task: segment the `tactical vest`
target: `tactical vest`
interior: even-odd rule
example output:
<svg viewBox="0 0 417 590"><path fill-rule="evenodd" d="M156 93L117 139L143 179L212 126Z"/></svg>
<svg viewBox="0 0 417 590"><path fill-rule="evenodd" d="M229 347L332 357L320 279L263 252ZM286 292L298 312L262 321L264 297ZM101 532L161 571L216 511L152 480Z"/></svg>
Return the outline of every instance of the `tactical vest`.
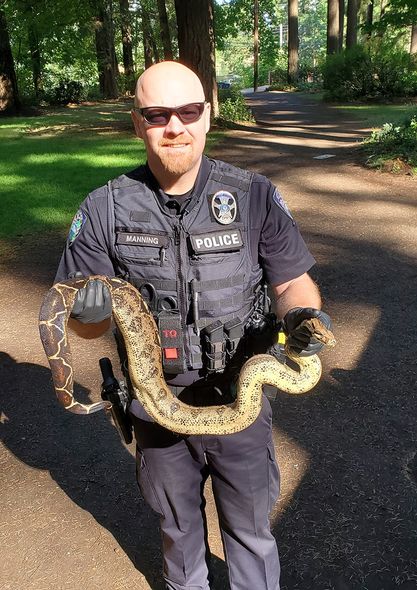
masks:
<svg viewBox="0 0 417 590"><path fill-rule="evenodd" d="M222 371L234 353L248 320L260 303L262 271L258 264L253 264L249 244L249 199L252 174L218 161L212 161L212 171L201 194L193 198L181 215L173 216L166 212L158 198L145 182L145 169L142 167L109 183L109 212L112 238L113 256L118 273L137 288L148 302L159 328L163 353L163 364L165 373L176 374L205 367L208 372Z"/></svg>

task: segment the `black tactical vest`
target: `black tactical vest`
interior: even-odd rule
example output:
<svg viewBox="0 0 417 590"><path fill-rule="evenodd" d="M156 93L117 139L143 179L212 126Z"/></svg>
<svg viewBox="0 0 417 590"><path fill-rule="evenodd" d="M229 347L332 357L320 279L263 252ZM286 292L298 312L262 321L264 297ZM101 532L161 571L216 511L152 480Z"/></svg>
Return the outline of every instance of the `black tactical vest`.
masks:
<svg viewBox="0 0 417 590"><path fill-rule="evenodd" d="M222 370L234 353L248 320L257 307L262 296L261 289L262 270L258 264L253 264L249 246L249 199L252 174L219 161L212 161L212 170L201 194L194 196L181 215L170 216L148 185L145 168L141 167L128 175L123 175L109 183L109 214L113 247L112 255L120 275L136 286L148 301L159 327L163 352L164 372L174 374L204 367L210 372Z"/></svg>

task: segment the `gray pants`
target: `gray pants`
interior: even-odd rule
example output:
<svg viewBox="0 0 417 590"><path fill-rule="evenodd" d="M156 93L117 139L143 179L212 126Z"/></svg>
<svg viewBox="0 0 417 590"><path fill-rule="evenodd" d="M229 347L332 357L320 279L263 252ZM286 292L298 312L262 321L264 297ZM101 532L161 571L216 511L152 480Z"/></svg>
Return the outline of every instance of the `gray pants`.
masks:
<svg viewBox="0 0 417 590"><path fill-rule="evenodd" d="M262 410L257 420L248 428L237 434L218 436L179 436L155 424L136 400L131 406L137 442L137 478L142 495L151 508L160 515L166 588L172 590L209 590L209 556L203 492L204 483L210 474L228 569L231 590L279 590L280 567L276 542L271 533L268 516L278 496L279 490L279 477L271 434L272 414L268 400L264 397ZM209 405L208 400L200 396L198 405ZM211 395L211 403L225 403Z"/></svg>

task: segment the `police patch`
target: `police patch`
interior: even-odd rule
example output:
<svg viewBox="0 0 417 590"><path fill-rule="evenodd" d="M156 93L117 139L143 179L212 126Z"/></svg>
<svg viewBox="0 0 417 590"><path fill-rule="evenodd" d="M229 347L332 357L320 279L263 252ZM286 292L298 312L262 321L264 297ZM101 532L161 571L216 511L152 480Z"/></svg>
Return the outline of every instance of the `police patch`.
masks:
<svg viewBox="0 0 417 590"><path fill-rule="evenodd" d="M68 240L70 246L75 240L80 233L84 225L87 220L87 216L80 208L74 217L69 231Z"/></svg>
<svg viewBox="0 0 417 590"><path fill-rule="evenodd" d="M222 190L217 192L212 196L211 203L211 209L215 220L224 225L230 224L236 219L237 211L237 205L235 197L232 193Z"/></svg>
<svg viewBox="0 0 417 590"><path fill-rule="evenodd" d="M289 208L287 204L279 191L275 187L275 190L273 196L273 200L293 221L293 218Z"/></svg>
<svg viewBox="0 0 417 590"><path fill-rule="evenodd" d="M190 236L191 245L195 254L209 253L217 251L224 252L232 251L240 249L243 245L242 235L239 229L234 230L221 230L217 232L213 232Z"/></svg>

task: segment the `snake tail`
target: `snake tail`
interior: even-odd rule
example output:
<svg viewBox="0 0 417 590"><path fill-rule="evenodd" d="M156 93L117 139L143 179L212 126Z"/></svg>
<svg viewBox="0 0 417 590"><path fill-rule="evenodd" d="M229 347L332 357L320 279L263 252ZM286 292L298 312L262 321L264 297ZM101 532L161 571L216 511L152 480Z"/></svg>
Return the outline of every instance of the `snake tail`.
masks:
<svg viewBox="0 0 417 590"><path fill-rule="evenodd" d="M67 324L76 294L86 283L84 278L54 285L46 294L42 303L39 316L39 324L40 336L51 370L53 382L57 398L61 405L70 412L77 414L90 414L111 407L111 403L103 401L91 404L83 404L75 400L73 394L73 377L72 356L67 334Z"/></svg>

